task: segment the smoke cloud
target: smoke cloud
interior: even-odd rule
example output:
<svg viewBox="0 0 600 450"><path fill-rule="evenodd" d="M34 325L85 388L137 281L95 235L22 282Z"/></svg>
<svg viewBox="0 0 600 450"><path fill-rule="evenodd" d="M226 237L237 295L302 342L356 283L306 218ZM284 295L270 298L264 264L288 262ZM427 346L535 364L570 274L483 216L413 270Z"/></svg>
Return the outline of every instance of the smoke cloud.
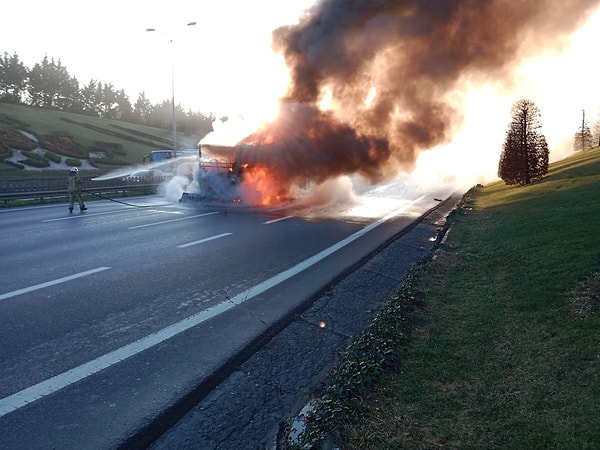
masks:
<svg viewBox="0 0 600 450"><path fill-rule="evenodd" d="M242 141L239 146L243 161L273 168L284 185L300 184L308 179L320 183L334 176L357 173L374 182L413 168L419 152L449 143L462 121L461 106L453 100L453 94L463 82L510 80L511 69L522 57L550 47L559 47L562 38L577 29L600 4L598 0L324 0L307 11L297 24L279 28L273 32L273 49L283 55L291 73L291 86L281 102L278 118Z"/></svg>

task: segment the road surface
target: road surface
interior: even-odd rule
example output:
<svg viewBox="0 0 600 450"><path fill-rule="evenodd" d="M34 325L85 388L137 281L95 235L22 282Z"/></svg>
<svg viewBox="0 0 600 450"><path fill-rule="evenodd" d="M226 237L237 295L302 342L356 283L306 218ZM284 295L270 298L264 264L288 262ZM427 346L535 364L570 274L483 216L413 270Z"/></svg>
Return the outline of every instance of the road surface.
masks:
<svg viewBox="0 0 600 450"><path fill-rule="evenodd" d="M215 392L215 388L245 360L288 325L296 313L304 311L321 292L410 225L425 212L439 205L446 192L410 191L373 215L359 214L358 209L338 210L315 208L271 209L209 204L169 204L159 197L90 203L88 212L71 214L63 204L0 211L1 227L5 238L0 243L0 362L0 448L77 448L104 449L122 446L144 446L164 431L191 405Z"/></svg>

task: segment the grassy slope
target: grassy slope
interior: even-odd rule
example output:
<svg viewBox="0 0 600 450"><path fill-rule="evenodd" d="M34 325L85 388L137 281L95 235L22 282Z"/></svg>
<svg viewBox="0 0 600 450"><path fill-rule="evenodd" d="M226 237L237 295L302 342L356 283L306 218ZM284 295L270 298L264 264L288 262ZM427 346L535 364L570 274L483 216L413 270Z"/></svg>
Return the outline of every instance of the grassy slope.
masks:
<svg viewBox="0 0 600 450"><path fill-rule="evenodd" d="M428 267L428 275L421 280L427 305L420 319L424 324L415 335L401 375L388 377L377 395L370 399L360 426L350 426L344 430L345 448L550 448L571 449L600 448L600 303L598 299L600 281L594 275L600 270L600 149L595 149L554 164L546 178L528 187L507 187L501 182L488 185L473 195L471 209L458 216L448 237L447 246Z"/></svg>
<svg viewBox="0 0 600 450"><path fill-rule="evenodd" d="M150 151L162 148L170 148L172 135L170 130L151 127L114 120L31 107L23 105L15 105L0 103L0 125L7 125L33 133L39 136L61 132L65 132L72 136L75 140L87 148L96 141L121 143L127 154L118 158L130 164L139 164ZM179 133L178 142L180 147L195 148L198 140L198 136L185 136ZM0 177L7 172L24 173L6 166L0 168ZM94 127L98 127L102 130L92 129L78 123L86 124ZM147 141L147 144L139 143L140 140Z"/></svg>

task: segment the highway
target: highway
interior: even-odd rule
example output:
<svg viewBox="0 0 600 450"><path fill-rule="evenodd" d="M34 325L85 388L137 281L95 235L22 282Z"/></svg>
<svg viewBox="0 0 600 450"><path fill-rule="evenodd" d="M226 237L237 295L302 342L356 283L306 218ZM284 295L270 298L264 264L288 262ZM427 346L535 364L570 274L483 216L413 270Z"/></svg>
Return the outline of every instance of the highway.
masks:
<svg viewBox="0 0 600 450"><path fill-rule="evenodd" d="M262 337L275 335L296 311L302 310L312 298L448 196L451 192L406 190L374 215L366 215L351 207L255 208L223 204L169 203L159 196L89 202L87 212L69 214L64 204L0 210L0 348L0 448L116 448L161 416L162 412L185 400L191 391L204 396L214 385L210 379L223 377L239 355L260 347Z"/></svg>

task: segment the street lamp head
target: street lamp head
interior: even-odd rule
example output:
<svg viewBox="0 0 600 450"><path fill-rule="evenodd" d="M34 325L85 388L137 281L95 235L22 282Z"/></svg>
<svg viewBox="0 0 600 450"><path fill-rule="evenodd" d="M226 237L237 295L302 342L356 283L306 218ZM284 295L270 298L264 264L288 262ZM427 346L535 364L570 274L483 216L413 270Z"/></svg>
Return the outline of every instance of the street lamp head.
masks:
<svg viewBox="0 0 600 450"><path fill-rule="evenodd" d="M155 28L148 28L144 31L151 32L156 31Z"/></svg>
<svg viewBox="0 0 600 450"><path fill-rule="evenodd" d="M186 25L189 26L193 26L197 24L194 20L193 22L190 22Z"/></svg>

